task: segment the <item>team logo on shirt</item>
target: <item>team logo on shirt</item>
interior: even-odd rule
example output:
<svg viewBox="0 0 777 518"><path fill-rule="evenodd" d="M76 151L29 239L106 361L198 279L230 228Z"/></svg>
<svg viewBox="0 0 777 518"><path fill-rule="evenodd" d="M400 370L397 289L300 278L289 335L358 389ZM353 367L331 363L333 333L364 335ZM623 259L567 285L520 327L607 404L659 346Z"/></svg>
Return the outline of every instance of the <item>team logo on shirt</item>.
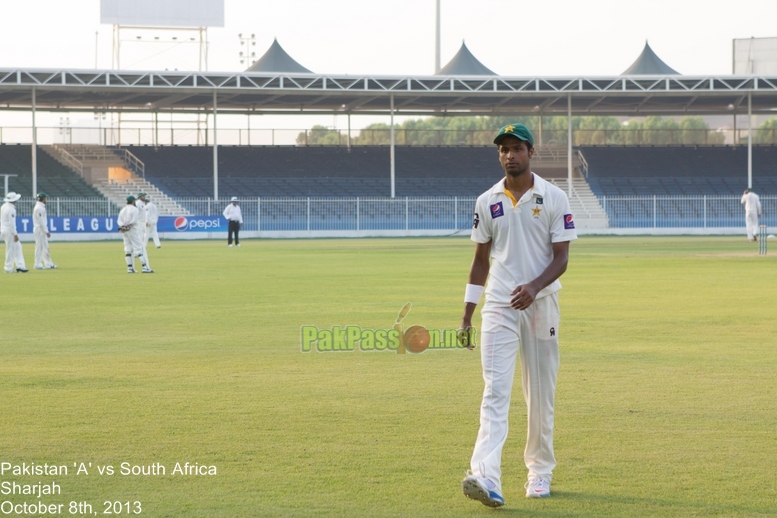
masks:
<svg viewBox="0 0 777 518"><path fill-rule="evenodd" d="M540 217L540 216L542 209L538 207L534 207L532 210L532 215L535 219Z"/></svg>
<svg viewBox="0 0 777 518"><path fill-rule="evenodd" d="M504 215L504 212L502 202L498 202L498 203L491 205L490 204L490 209L492 217L492 218L496 218L500 217Z"/></svg>
<svg viewBox="0 0 777 518"><path fill-rule="evenodd" d="M573 219L573 215L571 214L565 214L564 217L564 229L575 229L575 225Z"/></svg>
<svg viewBox="0 0 777 518"><path fill-rule="evenodd" d="M478 213L476 213L474 214L473 225L473 229L477 229L480 221Z"/></svg>
<svg viewBox="0 0 777 518"><path fill-rule="evenodd" d="M539 205L543 204L543 198L541 197L537 197L536 200L536 204Z"/></svg>

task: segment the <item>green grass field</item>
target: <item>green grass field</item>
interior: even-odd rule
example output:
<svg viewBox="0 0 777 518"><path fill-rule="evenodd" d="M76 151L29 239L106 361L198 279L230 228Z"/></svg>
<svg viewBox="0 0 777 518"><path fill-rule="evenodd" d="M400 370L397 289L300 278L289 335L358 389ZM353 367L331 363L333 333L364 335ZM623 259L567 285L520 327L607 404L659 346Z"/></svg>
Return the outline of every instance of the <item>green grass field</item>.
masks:
<svg viewBox="0 0 777 518"><path fill-rule="evenodd" d="M551 499L529 500L523 497L525 410L518 380L515 384L510 433L503 461L506 507L496 512L462 496L460 486L476 436L482 383L478 351L450 350L401 355L391 352L302 353L300 349L300 325L355 325L389 330L405 302L414 303L404 326L457 327L473 245L465 238L265 241L247 240L239 250L220 242L165 242L162 250L149 249L156 275L126 275L120 243L52 243L52 254L60 270L0 276L0 462L68 465L68 476L0 476L0 482L60 484L62 495L36 497L0 494L0 501L61 503L86 502L101 516L108 502L141 502L143 516L387 516L772 516L777 514L777 296L777 249L764 258L742 237L585 237L572 244L569 270L562 279L561 365L556 403L556 468ZM120 475L122 463L166 466L165 476ZM170 474L176 462L217 467L217 476ZM115 475L100 475L96 466L114 465ZM89 473L77 475L74 463L85 462ZM32 246L24 250L31 266Z"/></svg>

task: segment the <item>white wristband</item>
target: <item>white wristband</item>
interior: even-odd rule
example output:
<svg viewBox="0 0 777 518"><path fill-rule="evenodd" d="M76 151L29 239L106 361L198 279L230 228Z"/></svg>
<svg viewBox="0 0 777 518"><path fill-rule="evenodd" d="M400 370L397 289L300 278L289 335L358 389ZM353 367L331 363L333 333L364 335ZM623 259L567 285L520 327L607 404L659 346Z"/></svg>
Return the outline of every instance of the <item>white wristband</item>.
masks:
<svg viewBox="0 0 777 518"><path fill-rule="evenodd" d="M467 283L465 292L464 301L465 303L469 303L478 304L482 295L484 290L484 286L469 284Z"/></svg>

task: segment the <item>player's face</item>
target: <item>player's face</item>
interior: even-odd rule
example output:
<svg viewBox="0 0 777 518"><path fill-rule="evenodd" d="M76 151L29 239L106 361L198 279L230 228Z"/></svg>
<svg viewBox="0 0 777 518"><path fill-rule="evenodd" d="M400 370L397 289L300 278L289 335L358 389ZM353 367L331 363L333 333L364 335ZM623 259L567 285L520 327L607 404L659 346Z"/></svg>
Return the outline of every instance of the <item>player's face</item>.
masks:
<svg viewBox="0 0 777 518"><path fill-rule="evenodd" d="M507 174L513 176L517 176L529 169L530 160L533 155L534 149L529 149L526 142L510 135L508 135L501 140L498 149L500 163Z"/></svg>

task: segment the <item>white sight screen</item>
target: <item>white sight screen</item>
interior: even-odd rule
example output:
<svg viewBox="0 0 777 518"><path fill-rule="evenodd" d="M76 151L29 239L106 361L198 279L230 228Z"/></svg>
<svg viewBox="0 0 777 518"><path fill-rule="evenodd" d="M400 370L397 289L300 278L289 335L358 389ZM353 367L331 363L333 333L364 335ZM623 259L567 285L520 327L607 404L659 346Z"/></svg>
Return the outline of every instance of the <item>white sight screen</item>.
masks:
<svg viewBox="0 0 777 518"><path fill-rule="evenodd" d="M101 24L157 27L224 27L224 0L101 0Z"/></svg>
<svg viewBox="0 0 777 518"><path fill-rule="evenodd" d="M769 38L759 38L737 39L733 39L733 75L748 75L752 74L761 75L777 75L777 38L771 37Z"/></svg>

